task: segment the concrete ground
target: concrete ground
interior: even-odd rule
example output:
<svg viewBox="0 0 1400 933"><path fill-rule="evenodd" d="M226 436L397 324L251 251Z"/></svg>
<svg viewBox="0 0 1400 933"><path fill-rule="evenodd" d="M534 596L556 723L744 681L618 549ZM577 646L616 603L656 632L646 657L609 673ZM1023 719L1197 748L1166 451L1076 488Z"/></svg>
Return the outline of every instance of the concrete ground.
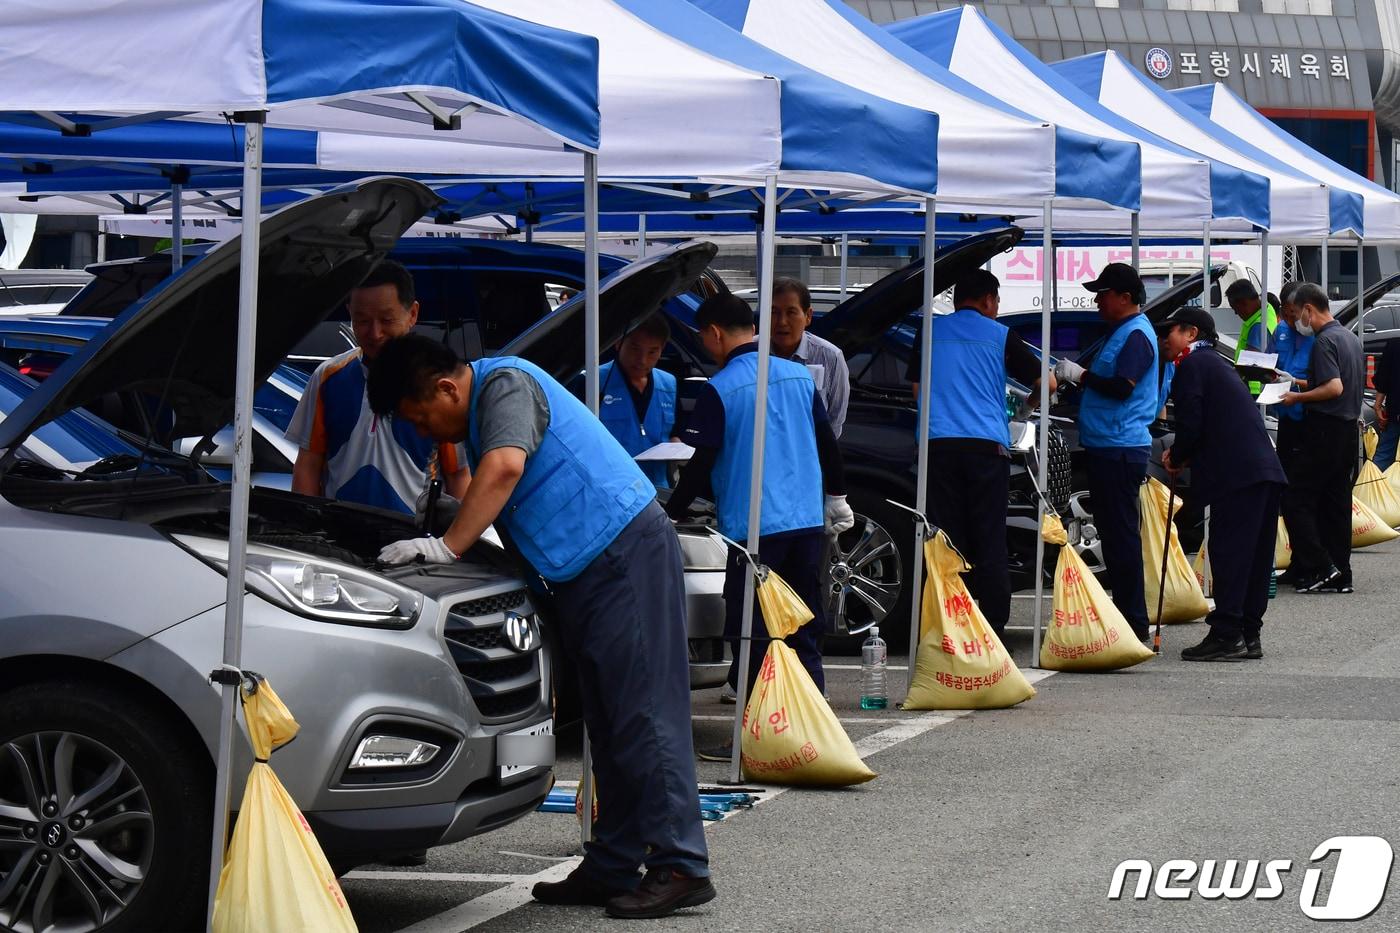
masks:
<svg viewBox="0 0 1400 933"><path fill-rule="evenodd" d="M1310 864L1314 847L1333 836L1379 836L1400 842L1400 607L1396 587L1400 540L1353 554L1357 593L1347 596L1279 595L1266 618L1263 661L1216 664L1182 663L1178 652L1204 636L1203 624L1168 627L1165 655L1133 669L1109 674L1055 674L1037 682L1038 695L1015 709L958 714L861 711L855 658L829 658L832 705L879 779L844 790L778 790L753 809L707 826L718 900L647 927L656 930L1135 930L1284 931L1315 926L1299 907L1307 869L1322 868L1317 904L1325 902L1339 856ZM361 930L454 933L459 931L592 930L608 922L597 908L546 908L529 902L530 885L567 874L577 853L578 825L572 816L536 813L501 831L431 852L427 866L410 870L368 865L343 881ZM1126 859L1292 860L1277 899L1107 899L1114 867ZM699 746L726 739L732 711L708 691L695 694L695 735ZM1400 929L1400 897L1392 874L1388 899L1355 929ZM577 736L560 741L559 779L576 782L581 772ZM1030 632L1013 632L1008 641L1022 668L1030 666ZM701 763L699 780L709 784L725 777L725 767ZM892 670L892 695L902 695L904 669ZM1031 602L1016 601L1017 621L1030 621Z"/></svg>

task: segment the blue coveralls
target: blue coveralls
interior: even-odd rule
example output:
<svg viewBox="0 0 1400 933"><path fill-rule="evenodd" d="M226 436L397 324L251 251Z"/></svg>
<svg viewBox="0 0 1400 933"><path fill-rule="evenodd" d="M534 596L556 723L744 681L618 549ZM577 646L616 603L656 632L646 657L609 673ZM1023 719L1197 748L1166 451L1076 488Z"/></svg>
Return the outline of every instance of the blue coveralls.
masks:
<svg viewBox="0 0 1400 933"><path fill-rule="evenodd" d="M539 383L549 406L549 427L497 520L498 527L553 591L554 619L565 647L576 664L584 717L592 745L599 811L592 840L586 844L583 871L602 885L629 890L639 884L638 867L671 868L691 877L709 876L707 850L700 818L691 729L685 598L679 543L672 524L655 500L655 489L623 449L582 404L542 370L521 358L505 357L474 361L466 450L473 471L482 456L477 405L480 389L491 372L504 367L520 370Z"/></svg>
<svg viewBox="0 0 1400 933"><path fill-rule="evenodd" d="M639 421L631 390L624 375L616 372L615 361L600 366L600 397L599 420L632 457L668 440L675 421L676 381L675 376L658 368L651 371L651 391L644 418ZM656 461L637 464L657 488L669 488L668 463Z"/></svg>

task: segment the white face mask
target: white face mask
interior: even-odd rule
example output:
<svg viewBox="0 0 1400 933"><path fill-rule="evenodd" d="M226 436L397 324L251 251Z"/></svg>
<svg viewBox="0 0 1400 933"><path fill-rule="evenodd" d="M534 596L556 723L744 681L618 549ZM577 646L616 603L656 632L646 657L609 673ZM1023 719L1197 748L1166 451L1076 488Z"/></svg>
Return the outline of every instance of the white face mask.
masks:
<svg viewBox="0 0 1400 933"><path fill-rule="evenodd" d="M1314 336L1314 330L1310 322L1310 318L1306 315L1300 315L1294 328L1303 336Z"/></svg>

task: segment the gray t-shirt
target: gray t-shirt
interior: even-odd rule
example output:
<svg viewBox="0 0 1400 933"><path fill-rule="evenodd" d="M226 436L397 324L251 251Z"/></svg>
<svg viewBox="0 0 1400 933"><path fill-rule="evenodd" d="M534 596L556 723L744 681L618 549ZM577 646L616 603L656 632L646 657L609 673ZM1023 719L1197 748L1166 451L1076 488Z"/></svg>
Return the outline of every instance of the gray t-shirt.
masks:
<svg viewBox="0 0 1400 933"><path fill-rule="evenodd" d="M519 369L501 368L488 375L481 387L477 407L481 455L500 447L514 447L524 450L527 457L532 456L542 441L550 420L550 409L544 391L535 379Z"/></svg>
<svg viewBox="0 0 1400 933"><path fill-rule="evenodd" d="M1305 404L1305 411L1348 420L1359 419L1362 410L1365 381L1363 352L1360 338L1334 320L1317 332L1311 353L1309 387L1317 387L1336 378L1341 378L1343 388L1342 395L1325 401Z"/></svg>

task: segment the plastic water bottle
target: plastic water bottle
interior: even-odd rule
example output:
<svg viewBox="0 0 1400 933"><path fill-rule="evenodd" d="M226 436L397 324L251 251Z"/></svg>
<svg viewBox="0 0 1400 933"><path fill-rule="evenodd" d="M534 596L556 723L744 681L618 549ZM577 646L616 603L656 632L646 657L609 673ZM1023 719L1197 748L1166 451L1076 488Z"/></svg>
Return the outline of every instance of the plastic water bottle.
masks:
<svg viewBox="0 0 1400 933"><path fill-rule="evenodd" d="M861 709L886 709L888 701L887 672L887 645L879 636L879 626L873 626L868 637L862 646L861 691Z"/></svg>

